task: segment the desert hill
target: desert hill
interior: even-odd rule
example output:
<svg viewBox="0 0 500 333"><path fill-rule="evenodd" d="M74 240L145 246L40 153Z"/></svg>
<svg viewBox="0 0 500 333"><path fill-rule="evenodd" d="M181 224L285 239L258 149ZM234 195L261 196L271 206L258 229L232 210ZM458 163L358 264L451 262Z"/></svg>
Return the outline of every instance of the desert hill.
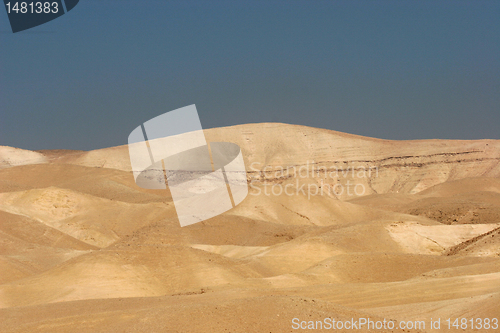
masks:
<svg viewBox="0 0 500 333"><path fill-rule="evenodd" d="M241 147L246 166L249 195L240 205L214 218L181 228L169 190L146 190L137 186L132 175L127 145L91 151L32 151L0 146L0 332L264 332L292 332L292 318L318 321L330 316L344 321L356 318L407 320L469 316L500 318L500 167L500 140L459 141L445 140L390 141L301 126L281 124L249 124L204 131L208 142L235 142ZM427 327L410 332L436 332Z"/></svg>

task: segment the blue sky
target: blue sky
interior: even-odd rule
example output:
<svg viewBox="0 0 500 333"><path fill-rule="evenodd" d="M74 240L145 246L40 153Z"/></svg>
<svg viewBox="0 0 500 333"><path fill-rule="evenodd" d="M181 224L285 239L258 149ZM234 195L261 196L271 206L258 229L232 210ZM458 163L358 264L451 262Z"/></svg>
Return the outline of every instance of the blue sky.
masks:
<svg viewBox="0 0 500 333"><path fill-rule="evenodd" d="M0 9L0 144L28 149L93 149L126 144L129 133L141 123L165 112L195 103L204 128L263 122L279 122L312 126L385 139L500 139L500 1L176 1L82 0L72 11L53 21L26 31L12 34L5 11Z"/></svg>

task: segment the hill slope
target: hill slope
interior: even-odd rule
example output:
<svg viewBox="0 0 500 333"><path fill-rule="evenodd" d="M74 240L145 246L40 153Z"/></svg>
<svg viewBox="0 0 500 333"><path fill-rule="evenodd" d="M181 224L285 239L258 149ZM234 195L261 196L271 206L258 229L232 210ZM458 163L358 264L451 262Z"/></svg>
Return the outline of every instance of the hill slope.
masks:
<svg viewBox="0 0 500 333"><path fill-rule="evenodd" d="M227 141L237 143L242 149L248 174L250 194L240 205L214 218L181 228L168 190L146 190L136 186L131 172L127 146L89 151L51 151L29 152L3 147L0 151L0 305L0 332L129 332L133 331L204 332L243 331L247 332L292 331L292 318L317 321L327 317L345 320L356 318L407 320L466 316L499 318L500 276L500 142L491 140L465 141L438 140L394 141L374 139L325 130L285 124L251 124L204 131L208 142ZM345 192L325 192L336 185Z"/></svg>

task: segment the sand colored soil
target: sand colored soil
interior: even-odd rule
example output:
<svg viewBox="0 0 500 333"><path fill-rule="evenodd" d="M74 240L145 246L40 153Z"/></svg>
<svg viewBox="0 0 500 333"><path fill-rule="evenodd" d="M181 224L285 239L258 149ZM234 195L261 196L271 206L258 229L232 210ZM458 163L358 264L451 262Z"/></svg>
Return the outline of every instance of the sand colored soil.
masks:
<svg viewBox="0 0 500 333"><path fill-rule="evenodd" d="M0 332L298 332L292 326L294 318L313 323L329 318L345 321L362 318L402 321L456 318L500 318L500 142L493 140L463 141L441 140L400 141L380 140L313 128L281 124L252 124L208 130L204 133L209 142L224 141L237 143L242 149L250 188L248 197L238 206L217 217L181 228L169 190L148 190L137 187L131 172L127 146L89 151L30 151L0 146ZM358 332L449 332L426 327L416 329L359 329ZM299 189L326 190L326 185L344 185L344 193L313 193ZM279 190L287 186L291 195ZM304 174L294 174L301 166Z"/></svg>

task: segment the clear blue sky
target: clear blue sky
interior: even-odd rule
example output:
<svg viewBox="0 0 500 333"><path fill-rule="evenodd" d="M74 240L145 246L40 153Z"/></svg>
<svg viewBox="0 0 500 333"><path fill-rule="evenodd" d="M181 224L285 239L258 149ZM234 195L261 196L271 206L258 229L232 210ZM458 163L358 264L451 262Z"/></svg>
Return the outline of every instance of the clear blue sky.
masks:
<svg viewBox="0 0 500 333"><path fill-rule="evenodd" d="M0 8L0 144L29 149L93 149L125 144L129 133L141 123L167 111L195 103L204 128L259 122L280 122L312 126L386 139L500 139L500 1L252 1L82 0L71 12L51 22L23 32L12 34L5 10Z"/></svg>

